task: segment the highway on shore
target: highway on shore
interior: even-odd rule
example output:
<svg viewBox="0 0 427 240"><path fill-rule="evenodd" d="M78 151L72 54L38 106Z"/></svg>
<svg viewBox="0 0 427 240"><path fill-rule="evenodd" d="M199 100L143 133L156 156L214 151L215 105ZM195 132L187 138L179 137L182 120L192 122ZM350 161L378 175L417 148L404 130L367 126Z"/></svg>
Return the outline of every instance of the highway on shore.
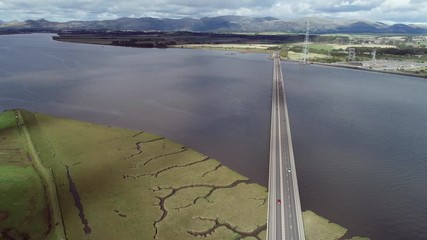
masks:
<svg viewBox="0 0 427 240"><path fill-rule="evenodd" d="M267 240L304 240L305 238L298 187L294 157L291 136L287 106L282 72L279 53L275 52L273 56L274 65L273 74L272 106L271 115L270 163L269 170L268 203L267 236Z"/></svg>

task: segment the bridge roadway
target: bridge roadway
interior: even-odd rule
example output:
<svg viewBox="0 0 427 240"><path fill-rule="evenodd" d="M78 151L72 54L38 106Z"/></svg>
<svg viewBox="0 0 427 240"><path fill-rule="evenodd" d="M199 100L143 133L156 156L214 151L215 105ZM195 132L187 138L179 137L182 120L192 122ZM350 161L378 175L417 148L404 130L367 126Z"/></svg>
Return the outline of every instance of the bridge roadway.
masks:
<svg viewBox="0 0 427 240"><path fill-rule="evenodd" d="M267 240L305 240L298 186L294 158L287 106L282 72L279 54L276 51L273 55L274 66L273 73L272 107L271 114L271 128L270 151L269 183L268 190L269 193L268 200Z"/></svg>

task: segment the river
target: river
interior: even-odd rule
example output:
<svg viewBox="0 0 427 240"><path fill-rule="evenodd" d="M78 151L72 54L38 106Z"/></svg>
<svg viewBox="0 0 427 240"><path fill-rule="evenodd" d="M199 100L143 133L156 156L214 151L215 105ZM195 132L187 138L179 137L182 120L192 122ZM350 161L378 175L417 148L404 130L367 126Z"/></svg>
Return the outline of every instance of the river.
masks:
<svg viewBox="0 0 427 240"><path fill-rule="evenodd" d="M267 186L272 72L273 65L265 54L237 54L217 51L174 49L140 49L67 43L52 41L49 34L0 36L0 109L21 108L70 118L147 131L164 136L204 153L263 185ZM349 229L350 235L361 235L376 239L427 239L427 145L427 83L425 79L313 65L305 66L293 63L283 63L300 192L303 210L309 209Z"/></svg>

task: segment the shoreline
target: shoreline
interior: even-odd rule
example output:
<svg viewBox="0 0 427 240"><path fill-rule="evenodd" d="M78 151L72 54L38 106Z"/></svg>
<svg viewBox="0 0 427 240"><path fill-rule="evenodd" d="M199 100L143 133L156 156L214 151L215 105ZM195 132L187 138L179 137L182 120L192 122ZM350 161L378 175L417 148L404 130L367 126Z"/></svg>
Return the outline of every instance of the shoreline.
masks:
<svg viewBox="0 0 427 240"><path fill-rule="evenodd" d="M249 179L227 167L220 162L189 148L159 136L142 131L136 131L61 118L23 110L19 110L19 120L26 122L25 136L31 137L31 144L38 156L42 167L51 169L54 177L43 184L57 185L57 203L69 210L67 214L59 212L63 219L63 227L67 239L79 239L88 235L92 239L103 239L114 236L132 239L139 234L150 235L160 239L194 239L203 236L206 231L212 234L212 239L227 239L234 236L249 237L261 240L265 238L267 203L267 189L259 184L251 183ZM349 234L346 228L310 211L304 211L304 226L310 240L320 236L327 240L340 239ZM81 207L85 207L85 222L81 222L80 208L76 206L70 188L79 189ZM70 171L74 171L72 183L68 181ZM9 111L0 112L0 120L5 117ZM142 201L138 196L141 191L147 197ZM133 204L129 205L120 204L124 199ZM128 232L130 221L134 231ZM349 236L352 240L361 239L357 236ZM235 215L236 210L247 215ZM86 229L90 221L92 231ZM99 189L100 183L107 184ZM107 225L108 230L100 231ZM244 213L243 209L253 209ZM55 212L49 212L55 218ZM0 163L0 170L5 165ZM97 188L96 195L92 190ZM97 151L92 147L97 145ZM184 225L178 222L188 222ZM166 230L173 228L177 231ZM11 115L12 120L16 117Z"/></svg>
<svg viewBox="0 0 427 240"><path fill-rule="evenodd" d="M342 64L327 63L317 62L309 62L309 65L316 65L333 67L338 68L344 68L372 72L390 74L405 76L421 78L427 78L427 75L420 75L415 73L405 72L390 71L374 69L365 68L357 66L348 65ZM193 49L215 50L218 51L233 51L239 53L250 53L269 54L273 52L273 50L262 49L252 48L232 48L234 47L227 48L222 46L220 47L212 47L204 45L198 46L192 46L194 45L189 46L181 45L183 46L170 47L170 48ZM298 60L288 59L281 58L281 61L298 63Z"/></svg>
<svg viewBox="0 0 427 240"><path fill-rule="evenodd" d="M338 68L344 68L358 70L372 72L388 74L391 74L405 76L421 78L427 78L427 74L426 76L420 75L414 74L416 73L402 72L396 72L392 71L380 70L366 68L355 66L339 64L332 64L316 62L310 62L309 64L325 66L333 67ZM286 60L282 60L285 61L293 62L297 62L299 61Z"/></svg>
<svg viewBox="0 0 427 240"><path fill-rule="evenodd" d="M80 41L83 39L71 39L56 37L51 38L56 41L73 43L92 44L96 45L113 46L121 47L142 48L154 48L163 49L167 48L176 49L201 49L208 50L227 51L239 53L250 53L267 54L271 54L275 51L271 48L277 46L277 44L269 43L247 43L227 44L229 43L221 44L185 44L169 45L165 47L160 48L156 47L141 47L121 45L110 44L106 42L102 41L96 41L96 39L90 38L83 38L89 41ZM358 70L381 73L392 74L396 75L414 77L427 79L427 75L424 75L408 72L391 71L365 68L357 66L353 66L344 64L324 63L320 62L310 62L310 64L315 64L317 65L351 69ZM300 62L295 59L287 59L281 58L281 60L288 62Z"/></svg>

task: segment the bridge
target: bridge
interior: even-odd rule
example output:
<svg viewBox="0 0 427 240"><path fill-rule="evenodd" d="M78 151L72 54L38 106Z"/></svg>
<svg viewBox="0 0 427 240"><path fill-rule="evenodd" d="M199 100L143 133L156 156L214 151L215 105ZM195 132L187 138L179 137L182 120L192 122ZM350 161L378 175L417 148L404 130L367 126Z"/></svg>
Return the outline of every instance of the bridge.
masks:
<svg viewBox="0 0 427 240"><path fill-rule="evenodd" d="M271 121L270 156L268 196L267 240L303 240L305 239L301 208L292 143L289 120L285 91L279 53L275 52L273 55L274 66L273 73L273 85L272 98Z"/></svg>

